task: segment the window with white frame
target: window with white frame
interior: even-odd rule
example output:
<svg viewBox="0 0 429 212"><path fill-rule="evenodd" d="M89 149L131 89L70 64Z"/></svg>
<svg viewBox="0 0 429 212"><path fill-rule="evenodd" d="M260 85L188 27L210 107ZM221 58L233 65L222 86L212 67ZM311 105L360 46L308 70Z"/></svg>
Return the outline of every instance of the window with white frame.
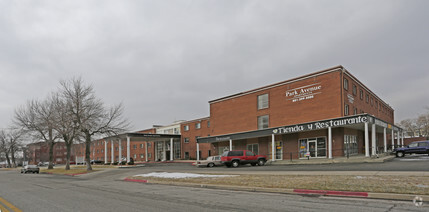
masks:
<svg viewBox="0 0 429 212"><path fill-rule="evenodd" d="M255 153L257 156L259 153L259 144L248 144L247 146L247 150L251 151Z"/></svg>
<svg viewBox="0 0 429 212"><path fill-rule="evenodd" d="M189 131L189 125L185 125L184 127L184 131Z"/></svg>
<svg viewBox="0 0 429 212"><path fill-rule="evenodd" d="M184 143L189 143L189 138L184 138Z"/></svg>
<svg viewBox="0 0 429 212"><path fill-rule="evenodd" d="M257 118L258 124L258 129L265 129L269 127L269 115L263 115L265 116L260 116Z"/></svg>
<svg viewBox="0 0 429 212"><path fill-rule="evenodd" d="M143 159L144 158L144 154L140 154L140 158Z"/></svg>
<svg viewBox="0 0 429 212"><path fill-rule="evenodd" d="M202 128L201 127L201 123L199 122L195 124L195 128L198 129Z"/></svg>
<svg viewBox="0 0 429 212"><path fill-rule="evenodd" d="M268 94L262 94L264 95L260 95L257 97L258 101L258 110L268 108L269 106L269 98Z"/></svg>
<svg viewBox="0 0 429 212"><path fill-rule="evenodd" d="M140 145L141 150L143 147L144 149L144 144L143 143L141 144Z"/></svg>

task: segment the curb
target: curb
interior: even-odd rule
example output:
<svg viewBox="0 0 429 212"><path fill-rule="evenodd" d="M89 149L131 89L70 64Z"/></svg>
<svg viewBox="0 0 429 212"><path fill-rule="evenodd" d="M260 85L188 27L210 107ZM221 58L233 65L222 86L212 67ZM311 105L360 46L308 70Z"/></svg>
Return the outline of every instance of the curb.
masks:
<svg viewBox="0 0 429 212"><path fill-rule="evenodd" d="M303 195L309 195L341 197L372 199L397 200L395 201L413 201L417 196L422 198L425 200L429 200L429 195L404 194L388 193L380 193L362 192L344 191L322 190L293 189L275 188L250 187L240 186L209 185L209 184L182 183L166 182L153 182L149 183L148 180L144 180L125 178L124 181L131 182L165 185L186 187L201 188L215 189L224 190L239 191L254 192L275 193L280 194Z"/></svg>
<svg viewBox="0 0 429 212"><path fill-rule="evenodd" d="M147 180L143 180L135 179L125 178L124 181L131 182L147 183L149 182Z"/></svg>
<svg viewBox="0 0 429 212"><path fill-rule="evenodd" d="M346 159L342 160L334 159L322 161L318 161L314 158L310 163L309 161L305 159L301 161L300 160L286 161L278 163L277 161L273 162L267 163L267 165L278 166L299 165L314 165L335 164L341 164L362 163L382 163L393 160L396 157L392 156L386 156L383 158L368 158L360 160L355 160L351 159L351 160Z"/></svg>

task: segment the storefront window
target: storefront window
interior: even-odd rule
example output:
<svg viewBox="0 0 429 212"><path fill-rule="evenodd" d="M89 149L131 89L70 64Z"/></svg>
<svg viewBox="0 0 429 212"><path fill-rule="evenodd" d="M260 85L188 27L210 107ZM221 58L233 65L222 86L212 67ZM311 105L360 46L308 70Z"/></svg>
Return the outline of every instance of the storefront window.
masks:
<svg viewBox="0 0 429 212"><path fill-rule="evenodd" d="M247 150L251 151L255 153L257 156L259 153L259 144L248 144L247 146Z"/></svg>
<svg viewBox="0 0 429 212"><path fill-rule="evenodd" d="M355 135L345 135L344 138L344 154L345 156L350 155L354 155L358 154L358 149L357 136Z"/></svg>
<svg viewBox="0 0 429 212"><path fill-rule="evenodd" d="M299 157L302 158L306 158L306 153L309 153L309 156L312 157L318 158L319 157L323 158L326 157L326 138L324 137L317 137L319 138L315 138L301 139L299 141Z"/></svg>

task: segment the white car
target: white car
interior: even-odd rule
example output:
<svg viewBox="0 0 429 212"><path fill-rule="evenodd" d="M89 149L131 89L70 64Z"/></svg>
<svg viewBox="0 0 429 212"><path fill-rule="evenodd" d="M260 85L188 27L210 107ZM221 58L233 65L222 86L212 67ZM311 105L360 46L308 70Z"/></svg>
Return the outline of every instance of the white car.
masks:
<svg viewBox="0 0 429 212"><path fill-rule="evenodd" d="M200 167L208 167L221 166L221 164L222 166L221 159L220 155L216 156L211 156L209 157L205 160L198 161L194 163L195 166Z"/></svg>

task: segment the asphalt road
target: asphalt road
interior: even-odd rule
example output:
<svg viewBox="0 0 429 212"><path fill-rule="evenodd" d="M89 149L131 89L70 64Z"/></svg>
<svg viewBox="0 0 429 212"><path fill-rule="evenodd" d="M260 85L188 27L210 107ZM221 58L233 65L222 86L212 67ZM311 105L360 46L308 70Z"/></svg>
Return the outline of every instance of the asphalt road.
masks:
<svg viewBox="0 0 429 212"><path fill-rule="evenodd" d="M121 180L128 176L156 171L174 171L187 170L191 171L202 170L186 164L153 164L146 167L127 169L116 169L73 177L57 175L37 174L21 174L16 171L0 171L0 197L23 211L166 211L428 211L429 205L417 207L411 202L326 197L260 193L254 192L244 192L171 186L126 182ZM220 167L209 170L221 172L225 170L256 171L254 170L285 169L288 167L269 166L261 167L249 167L235 169ZM403 163L420 163L414 157L412 161L395 160L387 163L391 167L395 167L391 164L407 165ZM367 164L357 164L357 167L365 168ZM334 166L338 169L345 168L342 166ZM4 202L0 201L0 205L5 206ZM423 160L427 165L429 161Z"/></svg>

